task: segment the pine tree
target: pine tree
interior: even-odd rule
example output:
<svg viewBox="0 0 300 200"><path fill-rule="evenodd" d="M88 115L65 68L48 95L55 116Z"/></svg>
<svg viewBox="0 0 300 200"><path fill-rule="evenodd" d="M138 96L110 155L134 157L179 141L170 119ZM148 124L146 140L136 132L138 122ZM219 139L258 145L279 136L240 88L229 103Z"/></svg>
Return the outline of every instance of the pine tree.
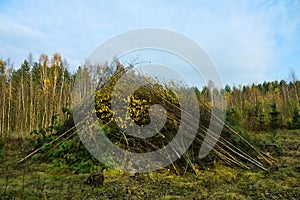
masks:
<svg viewBox="0 0 300 200"><path fill-rule="evenodd" d="M227 123L233 126L240 125L241 114L240 113L237 107L235 106L231 107L227 112L226 115L226 119Z"/></svg>
<svg viewBox="0 0 300 200"><path fill-rule="evenodd" d="M274 103L270 105L271 109L270 113L269 111L270 119L270 127L272 131L273 129L273 131L278 129L280 127L282 119L281 121L281 118L280 113L277 109L276 103Z"/></svg>
<svg viewBox="0 0 300 200"><path fill-rule="evenodd" d="M260 131L264 130L264 128L267 122L267 114L263 111L259 113L257 119L258 122L260 126Z"/></svg>
<svg viewBox="0 0 300 200"><path fill-rule="evenodd" d="M294 129L300 129L300 118L299 109L300 108L296 107L294 109L291 125L291 128Z"/></svg>

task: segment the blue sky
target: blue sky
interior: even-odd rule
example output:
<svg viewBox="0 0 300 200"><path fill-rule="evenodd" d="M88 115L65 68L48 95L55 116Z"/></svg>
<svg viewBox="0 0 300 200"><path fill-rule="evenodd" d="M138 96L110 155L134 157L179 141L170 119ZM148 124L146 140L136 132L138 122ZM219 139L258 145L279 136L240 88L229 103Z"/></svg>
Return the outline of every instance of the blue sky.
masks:
<svg viewBox="0 0 300 200"><path fill-rule="evenodd" d="M98 45L116 34L138 28L149 27L157 27L170 29L186 35L201 45L207 52L216 65L225 84L245 84L282 79L289 80L289 71L294 70L297 76L300 76L300 0L278 1L231 1L227 0L223 1L188 1L164 0L141 1L137 0L115 1L62 1L12 1L0 0L0 59L10 58L16 68L27 57L30 51L36 60L42 52L51 56L54 52L58 52L68 61L70 70L74 71Z"/></svg>

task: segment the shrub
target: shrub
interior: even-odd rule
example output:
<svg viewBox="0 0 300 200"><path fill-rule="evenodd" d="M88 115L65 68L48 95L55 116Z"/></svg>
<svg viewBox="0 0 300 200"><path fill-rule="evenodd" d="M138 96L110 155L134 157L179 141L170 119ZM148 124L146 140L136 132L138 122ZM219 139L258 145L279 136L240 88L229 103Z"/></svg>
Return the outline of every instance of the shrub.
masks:
<svg viewBox="0 0 300 200"><path fill-rule="evenodd" d="M2 159L4 155L3 149L5 144L3 140L1 138L0 140L0 159Z"/></svg>

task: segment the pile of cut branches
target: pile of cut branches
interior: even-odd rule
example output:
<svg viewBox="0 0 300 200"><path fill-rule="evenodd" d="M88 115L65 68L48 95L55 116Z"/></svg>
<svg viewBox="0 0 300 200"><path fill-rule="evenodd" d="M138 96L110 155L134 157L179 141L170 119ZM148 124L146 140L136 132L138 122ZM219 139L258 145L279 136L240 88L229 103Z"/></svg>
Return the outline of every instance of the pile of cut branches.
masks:
<svg viewBox="0 0 300 200"><path fill-rule="evenodd" d="M151 152L159 150L171 142L181 128L186 137L193 137L193 141L187 150L182 156L168 167L174 169L179 175L189 170L193 170L195 173L197 168L209 165L216 162L221 162L227 165L236 166L247 169L255 166L264 170L275 163L274 159L264 153L254 146L237 131L232 128L225 123L216 115L212 111L213 107L210 97L206 97L192 88L182 86L177 83L168 83L162 84L157 81L139 74L134 73L129 69L121 68L107 79L106 83L101 85L97 84L96 91L92 94L95 98L94 103L94 112L98 118L97 123L101 124L101 128L112 143L127 151L141 153ZM46 158L47 161L57 159L68 164L75 171L80 172L80 166L86 164L90 166L89 171L93 171L92 166L100 164L87 152L78 136L71 116L58 130L51 141L44 144L39 144L36 150L19 162L22 162L32 156ZM136 137L129 135L127 131L134 130L129 126L136 126L145 127L150 124L153 119L161 117L161 113L155 113L151 117L151 107L158 104L160 105L166 116L164 125L158 130L151 130L157 133L151 137ZM123 83L120 88L125 91L135 91L125 99L128 113L125 117L116 117L112 104L113 98L123 98L122 94L116 89L116 83L127 73L132 78ZM196 92L198 102L196 108L186 109L181 106L179 98L184 98L184 101L189 102L190 95L181 96L190 92ZM213 150L204 158L199 158L199 151L202 146L214 146ZM214 126L224 127L221 136L209 128L211 120L215 122ZM194 109L199 111L200 120L194 120L191 117L196 117L191 113ZM143 83L140 87L136 88L130 81ZM182 114L185 113L191 120L182 121ZM77 106L85 106L86 101L82 98ZM88 118L90 114L82 113L82 118ZM192 135L193 129L197 125L196 135ZM123 123L124 120L128 120L132 123ZM208 140L203 140L209 135ZM196 121L200 124L192 124ZM82 163L83 159L87 163Z"/></svg>

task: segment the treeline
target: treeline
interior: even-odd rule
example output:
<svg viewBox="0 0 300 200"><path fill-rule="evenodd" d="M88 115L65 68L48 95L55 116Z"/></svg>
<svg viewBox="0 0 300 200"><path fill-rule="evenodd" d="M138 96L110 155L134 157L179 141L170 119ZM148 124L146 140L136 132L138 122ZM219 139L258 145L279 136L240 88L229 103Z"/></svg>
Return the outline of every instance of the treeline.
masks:
<svg viewBox="0 0 300 200"><path fill-rule="evenodd" d="M34 130L37 130L41 127L49 127L58 121L56 118L60 117L62 118L71 105L70 94L73 83L73 77L67 69L67 62L63 60L60 54L56 53L50 58L46 55L41 55L38 62L34 62L31 55L25 60L17 70L13 68L13 67L9 60L0 60L0 106L1 110L0 123L0 133L1 137L13 136L22 137Z"/></svg>
<svg viewBox="0 0 300 200"><path fill-rule="evenodd" d="M71 101L70 97L76 74L71 74L67 68L67 61L62 58L60 54L56 53L50 58L46 55L41 55L38 61L33 61L31 54L16 70L12 65L9 60L0 60L0 137L5 137L12 136L23 137L34 130L42 130L46 127L53 127L53 130L61 123L70 115L70 109ZM290 82L283 81L265 82L261 84L255 84L248 86L231 87L227 85L224 89L227 101L227 122L232 125L240 125L249 130L266 130L281 128L300 128L300 117L299 113L300 95L300 81L295 79ZM209 104L208 88L202 88L200 92L200 99ZM99 72L108 76L111 72L108 66L103 66ZM79 67L78 70L86 69L88 67ZM103 76L103 82L107 76Z"/></svg>
<svg viewBox="0 0 300 200"><path fill-rule="evenodd" d="M300 116L299 111L300 99L300 81L295 78L293 81L287 82L283 80L279 81L267 82L260 84L253 84L250 86L231 87L227 85L225 87L225 93L227 101L227 122L232 125L241 125L248 130L259 131L271 131L280 128L300 129Z"/></svg>

